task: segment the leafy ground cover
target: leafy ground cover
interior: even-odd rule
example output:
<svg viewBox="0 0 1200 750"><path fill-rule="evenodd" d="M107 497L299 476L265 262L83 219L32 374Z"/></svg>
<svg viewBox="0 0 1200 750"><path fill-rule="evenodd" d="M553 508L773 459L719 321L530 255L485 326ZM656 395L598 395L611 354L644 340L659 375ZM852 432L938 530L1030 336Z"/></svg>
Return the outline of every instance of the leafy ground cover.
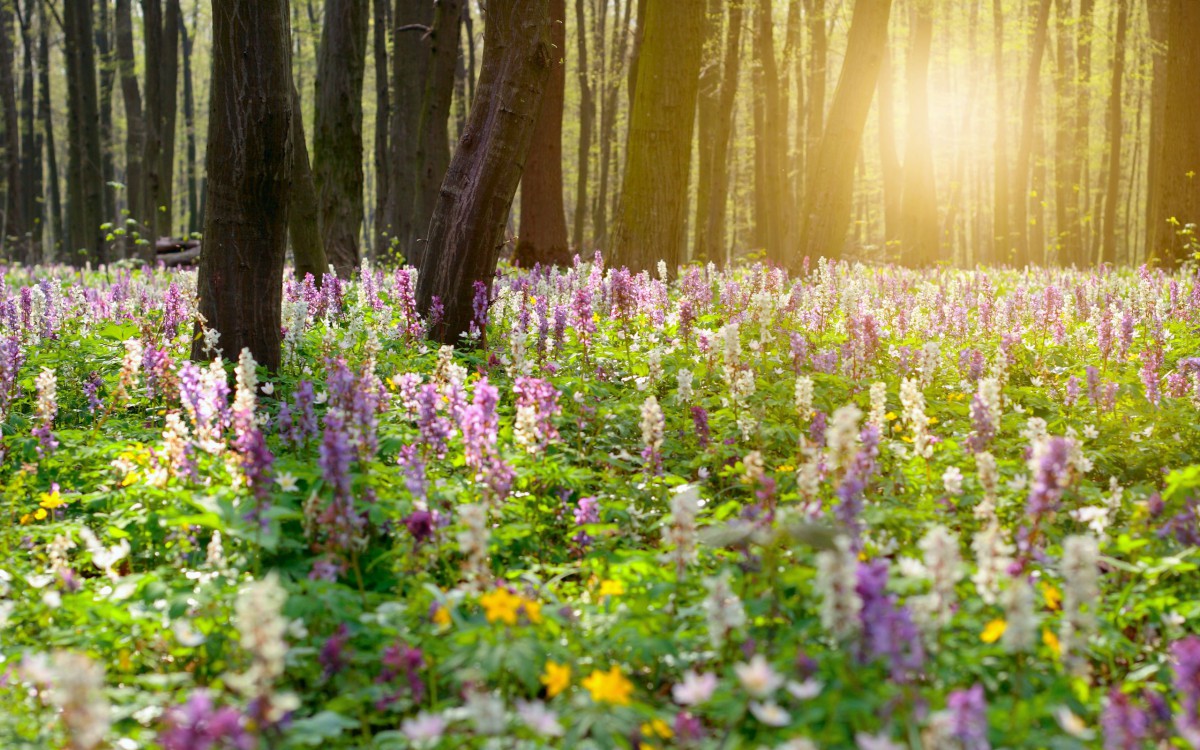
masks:
<svg viewBox="0 0 1200 750"><path fill-rule="evenodd" d="M473 351L431 349L413 304L413 272L366 270L357 282L285 283L284 368L272 376L208 335L214 363L186 361L196 315L190 273L8 269L0 290L0 503L7 520L0 534L0 743L6 748L393 748L422 747L945 748L1200 747L1200 521L1200 286L1193 275L1141 270L921 271L819 263L800 279L763 268L687 268L673 282L604 268L597 261L561 273L509 272L476 298Z"/></svg>

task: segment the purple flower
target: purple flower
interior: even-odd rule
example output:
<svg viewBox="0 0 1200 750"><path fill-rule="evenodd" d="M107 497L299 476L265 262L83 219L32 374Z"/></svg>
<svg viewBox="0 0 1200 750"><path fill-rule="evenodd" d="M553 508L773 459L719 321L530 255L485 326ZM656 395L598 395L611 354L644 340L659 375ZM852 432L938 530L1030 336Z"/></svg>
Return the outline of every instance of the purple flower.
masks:
<svg viewBox="0 0 1200 750"><path fill-rule="evenodd" d="M383 669L376 681L382 684L392 683L399 677L403 675L413 703L421 703L425 694L425 684L420 674L425 667L425 661L421 650L402 644L394 644L386 649L382 659ZM381 709L399 700L402 692L396 691L387 695L381 700Z"/></svg>
<svg viewBox="0 0 1200 750"><path fill-rule="evenodd" d="M256 744L253 738L245 729L243 716L232 707L216 708L208 691L200 689L192 692L185 703L168 709L164 716L164 727L157 738L165 750L217 750L222 747L236 750L251 750Z"/></svg>
<svg viewBox="0 0 1200 750"><path fill-rule="evenodd" d="M1107 703L1101 718L1105 750L1138 750L1143 747L1143 741L1146 737L1149 727L1149 718L1146 712L1135 705L1129 696L1125 694L1118 688L1113 688L1109 694Z"/></svg>
<svg viewBox="0 0 1200 750"><path fill-rule="evenodd" d="M320 650L318 658L323 670L323 675L327 679L341 671L347 665L347 658L344 652L350 637L348 627L345 623L340 623L334 634L325 641Z"/></svg>
<svg viewBox="0 0 1200 750"><path fill-rule="evenodd" d="M1057 509L1058 503L1064 491L1070 485L1072 466L1070 457L1072 448L1072 440L1062 437L1051 437L1039 444L1032 461L1034 471L1026 507L1027 515L1031 518L1037 518Z"/></svg>
<svg viewBox="0 0 1200 750"><path fill-rule="evenodd" d="M419 545L431 537L434 531L434 517L432 513L426 510L415 510L404 519L404 523L408 531L413 537L416 544Z"/></svg>
<svg viewBox="0 0 1200 750"><path fill-rule="evenodd" d="M1174 669L1174 687L1177 694L1181 710L1175 717L1176 729L1188 739L1194 748L1200 738L1200 636L1190 635L1172 644L1171 654L1175 662Z"/></svg>
<svg viewBox="0 0 1200 750"><path fill-rule="evenodd" d="M862 657L866 660L884 660L889 664L893 680L900 683L907 682L921 671L924 661L924 653L920 633L906 607L897 605L895 596L886 593L888 577L888 565L885 559L859 563L856 590L863 603L860 613L862 628Z"/></svg>
<svg viewBox="0 0 1200 750"><path fill-rule="evenodd" d="M692 406L691 412L694 428L701 448L707 448L710 444L710 429L708 419L708 413L702 406Z"/></svg>
<svg viewBox="0 0 1200 750"><path fill-rule="evenodd" d="M961 743L962 750L990 750L990 744L987 738L988 725L984 692L982 684L976 684L971 689L955 691L949 694L947 701L947 708L951 716L951 729L953 737Z"/></svg>

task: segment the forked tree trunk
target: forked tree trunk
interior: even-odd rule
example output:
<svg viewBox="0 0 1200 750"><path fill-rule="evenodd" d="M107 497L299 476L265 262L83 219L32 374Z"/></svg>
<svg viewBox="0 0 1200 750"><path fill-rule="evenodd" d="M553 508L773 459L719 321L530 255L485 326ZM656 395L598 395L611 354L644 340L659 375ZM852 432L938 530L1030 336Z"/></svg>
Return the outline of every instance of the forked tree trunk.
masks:
<svg viewBox="0 0 1200 750"><path fill-rule="evenodd" d="M565 93L565 0L550 0L552 63L521 182L521 197L519 237L514 260L521 266L531 267L535 264L567 266L571 261L563 197L562 140L562 124Z"/></svg>
<svg viewBox="0 0 1200 750"><path fill-rule="evenodd" d="M861 144L862 133L876 86L886 40L892 0L856 0L854 8L843 67L819 147L812 165L812 183L806 196L800 257L840 257L851 217L855 166Z"/></svg>
<svg viewBox="0 0 1200 750"><path fill-rule="evenodd" d="M199 309L208 327L221 333L218 344L225 356L235 358L245 346L258 362L273 371L280 366L282 277L286 253L287 220L293 156L291 59L288 0L212 0L213 73L206 163L209 192L205 219L204 246L198 275ZM192 359L209 359L199 323L192 349Z"/></svg>
<svg viewBox="0 0 1200 750"><path fill-rule="evenodd" d="M530 146L541 100L554 58L550 41L549 0L489 0L485 29L482 67L465 133L450 163L430 225L428 249L418 277L418 304L427 315L436 296L443 306L442 319L429 331L430 337L443 343L457 343L472 321L473 284L478 280L490 286L494 276L505 224Z"/></svg>
<svg viewBox="0 0 1200 750"><path fill-rule="evenodd" d="M363 212L363 125L362 94L364 82L367 32L370 14L367 0L326 0L315 90L316 97L312 170L317 188L319 215L322 238L329 258L340 277L347 278L357 270L359 263L359 241Z"/></svg>
<svg viewBox="0 0 1200 750"><path fill-rule="evenodd" d="M660 260L673 270L683 259L690 162L704 33L705 3L701 0L653 0L647 4L635 99L630 116L630 132L618 222L610 248L613 265L625 265L634 271L653 270Z"/></svg>

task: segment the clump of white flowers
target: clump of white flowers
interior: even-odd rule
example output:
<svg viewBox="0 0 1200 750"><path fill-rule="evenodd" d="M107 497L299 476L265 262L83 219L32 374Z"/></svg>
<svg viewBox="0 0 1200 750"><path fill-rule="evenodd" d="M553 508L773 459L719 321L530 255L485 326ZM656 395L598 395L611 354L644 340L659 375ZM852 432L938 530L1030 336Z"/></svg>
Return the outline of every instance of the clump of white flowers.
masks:
<svg viewBox="0 0 1200 750"><path fill-rule="evenodd" d="M1005 614L1005 628L1001 642L1007 652L1014 653L1029 653L1036 647L1038 630L1038 619L1035 609L1036 597L1032 586L1025 577L1019 576L1012 579L1008 587L1004 590L1001 601Z"/></svg>
<svg viewBox="0 0 1200 750"><path fill-rule="evenodd" d="M729 571L725 570L718 576L706 578L703 583L708 592L703 604L707 622L710 640L714 648L719 648L724 644L729 633L742 627L746 621L746 615L742 602L730 586Z"/></svg>
<svg viewBox="0 0 1200 750"><path fill-rule="evenodd" d="M644 401L641 410L641 419L640 424L646 460L652 463L660 453L662 446L665 427L665 417L657 398L653 395L649 395Z"/></svg>
<svg viewBox="0 0 1200 750"><path fill-rule="evenodd" d="M812 415L814 396L814 383L811 377L802 374L796 378L794 389L794 398L796 409L802 425L807 424Z"/></svg>
<svg viewBox="0 0 1200 750"><path fill-rule="evenodd" d="M928 531L918 544L923 553L924 568L931 583L931 591L914 602L914 612L927 629L932 630L948 625L957 599L955 588L964 575L958 540L945 526L937 525Z"/></svg>
<svg viewBox="0 0 1200 750"><path fill-rule="evenodd" d="M862 416L861 410L853 405L846 405L835 410L825 432L825 437L830 466L843 469L847 467L853 459L858 448L859 436L859 421Z"/></svg>
<svg viewBox="0 0 1200 750"><path fill-rule="evenodd" d="M871 385L869 394L870 400L870 409L868 415L868 424L874 427L882 432L884 427L886 418L887 396L886 383L882 382L876 382Z"/></svg>
<svg viewBox="0 0 1200 750"><path fill-rule="evenodd" d="M46 700L58 710L67 734L66 750L95 750L102 748L111 723L110 707L105 692L105 677L103 668L84 654L60 651L48 658L42 655L27 658L21 668L22 677L39 686Z"/></svg>
<svg viewBox="0 0 1200 750"><path fill-rule="evenodd" d="M1078 653L1089 634L1095 630L1096 620L1095 605L1100 593L1098 564L1099 552L1097 540L1092 535L1074 535L1066 538L1063 543L1063 554L1060 571L1064 579L1062 634L1062 648L1064 659L1074 670L1086 667L1086 662Z"/></svg>
<svg viewBox="0 0 1200 750"><path fill-rule="evenodd" d="M235 604L234 623L240 635L240 644L250 657L251 663L244 672L228 675L226 681L230 687L247 698L265 701L265 718L273 723L300 705L295 695L275 692L275 683L283 676L288 648L286 637L290 623L283 617L283 608L288 596L273 572L265 578L245 584L239 593Z"/></svg>
<svg viewBox="0 0 1200 750"><path fill-rule="evenodd" d="M663 556L666 561L674 563L678 575L682 576L688 565L696 559L696 521L700 508L699 488L694 485L686 485L675 492L670 501L671 514L663 530L663 542L669 549Z"/></svg>
<svg viewBox="0 0 1200 750"><path fill-rule="evenodd" d="M904 414L904 420L911 432L914 452L917 456L927 458L932 455L932 446L929 441L928 428L928 419L925 412L925 398L918 380L904 378L901 383L900 398Z"/></svg>
<svg viewBox="0 0 1200 750"><path fill-rule="evenodd" d="M821 599L820 616L823 627L835 637L841 639L850 636L859 629L859 616L862 606L862 600L856 589L857 583L857 557L847 536L838 536L835 540L835 548L818 553L815 587Z"/></svg>

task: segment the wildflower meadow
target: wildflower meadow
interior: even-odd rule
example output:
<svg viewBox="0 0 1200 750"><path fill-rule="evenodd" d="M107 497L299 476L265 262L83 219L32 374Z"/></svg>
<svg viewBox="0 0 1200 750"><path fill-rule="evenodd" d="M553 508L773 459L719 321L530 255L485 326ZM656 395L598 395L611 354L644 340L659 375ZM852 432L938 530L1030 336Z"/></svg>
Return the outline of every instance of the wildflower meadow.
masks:
<svg viewBox="0 0 1200 750"><path fill-rule="evenodd" d="M491 289L477 282L468 347L438 348L425 338L444 321L416 314L414 270L363 268L352 281L284 278L283 367L270 374L245 352L228 351L197 314L195 272L115 266L82 271L56 266L0 271L0 748L198 750L469 748L955 749L1200 748L1200 284L1193 270L910 270L821 261L794 275L761 265L634 274L596 259L561 270L502 270ZM188 358L197 336L208 358Z"/></svg>

